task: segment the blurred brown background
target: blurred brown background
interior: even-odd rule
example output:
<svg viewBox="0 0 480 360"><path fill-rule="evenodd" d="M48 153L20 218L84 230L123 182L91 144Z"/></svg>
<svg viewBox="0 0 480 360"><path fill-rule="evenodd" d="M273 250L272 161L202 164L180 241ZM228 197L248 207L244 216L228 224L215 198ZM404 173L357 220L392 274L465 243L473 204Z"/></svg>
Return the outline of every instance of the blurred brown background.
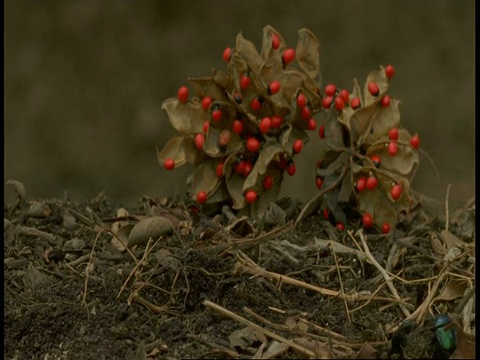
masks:
<svg viewBox="0 0 480 360"><path fill-rule="evenodd" d="M151 196L173 196L184 191L185 178L192 169L186 166L169 173L159 166L156 158L155 145L161 147L175 133L160 106L164 99L172 97L189 76L209 76L211 68L226 69L221 55L225 47L233 46L238 31L260 48L263 28L268 23L280 32L290 46L296 47L298 28L306 27L316 34L321 44L321 64L324 85L330 82L349 89L355 76L363 86L367 73L389 63L393 63L397 71L389 92L401 100L402 126L420 135L423 149L430 155L439 171L439 178L425 156L421 155L421 165L413 184L414 189L443 202L447 185L452 184L450 199L452 206L462 204L474 194L474 0L376 1L318 0L208 1L187 0L163 1L28 1L10 0L5 2L5 179L18 179L26 185L28 196L35 198L62 197L66 189L72 200L86 200L103 190L116 202L131 206L144 194ZM285 180L284 193L306 201L315 192L313 168L318 155L319 138L312 132L312 138L297 161L297 176Z"/></svg>

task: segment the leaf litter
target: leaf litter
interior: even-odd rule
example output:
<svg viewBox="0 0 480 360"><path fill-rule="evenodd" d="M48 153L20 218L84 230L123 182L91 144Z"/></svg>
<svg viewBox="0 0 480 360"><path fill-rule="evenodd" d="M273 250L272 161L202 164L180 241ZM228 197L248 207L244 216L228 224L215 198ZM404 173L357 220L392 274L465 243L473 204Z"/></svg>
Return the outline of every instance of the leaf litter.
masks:
<svg viewBox="0 0 480 360"><path fill-rule="evenodd" d="M435 330L432 326L437 315L447 314L456 330L457 346L450 358L472 357L475 337L475 242L469 222L476 212L472 202L453 214L452 221L441 221L424 213L403 224L386 236L362 231L358 223L348 223L345 231L339 232L316 211L294 224L302 209L283 199L270 208L281 221L252 221L247 217L237 217L227 210L212 217L193 205L189 198L167 199L141 198L136 207L127 209L115 205L103 193L80 204L64 199L42 199L36 202L49 211L33 212L28 200L4 206L5 357L10 358L104 358L108 359L213 358L398 358L399 354L407 358L431 358L435 352Z"/></svg>

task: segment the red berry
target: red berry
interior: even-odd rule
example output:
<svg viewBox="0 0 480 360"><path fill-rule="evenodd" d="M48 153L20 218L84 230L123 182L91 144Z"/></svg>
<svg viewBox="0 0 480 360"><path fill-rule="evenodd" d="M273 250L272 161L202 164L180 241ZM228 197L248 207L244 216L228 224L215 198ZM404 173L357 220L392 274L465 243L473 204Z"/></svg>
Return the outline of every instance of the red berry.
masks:
<svg viewBox="0 0 480 360"><path fill-rule="evenodd" d="M249 137L247 140L246 145L246 149L251 152L257 152L259 149L260 148L260 144L259 140L254 137Z"/></svg>
<svg viewBox="0 0 480 360"><path fill-rule="evenodd" d="M212 111L212 120L216 122L219 122L221 120L222 116L222 110L218 108L217 108Z"/></svg>
<svg viewBox="0 0 480 360"><path fill-rule="evenodd" d="M348 90L344 89L342 90L341 90L339 95L343 101L345 105L349 103L349 98L350 94L349 94Z"/></svg>
<svg viewBox="0 0 480 360"><path fill-rule="evenodd" d="M336 86L333 84L328 84L325 88L325 95L333 97L335 95L336 91Z"/></svg>
<svg viewBox="0 0 480 360"><path fill-rule="evenodd" d="M206 202L207 198L207 195L205 191L199 191L197 194L196 198L198 203L202 204Z"/></svg>
<svg viewBox="0 0 480 360"><path fill-rule="evenodd" d="M245 168L245 161L241 160L242 159L237 159L237 161L235 165L235 172L239 174L243 174L243 172Z"/></svg>
<svg viewBox="0 0 480 360"><path fill-rule="evenodd" d="M291 48L288 48L283 52L282 59L284 65L291 63L295 58L295 50Z"/></svg>
<svg viewBox="0 0 480 360"><path fill-rule="evenodd" d="M368 85L368 90L372 96L378 96L379 92L379 88L377 84L374 82L370 82Z"/></svg>
<svg viewBox="0 0 480 360"><path fill-rule="evenodd" d="M271 124L272 128L279 128L283 122L283 118L281 116L277 115L273 115L271 119Z"/></svg>
<svg viewBox="0 0 480 360"><path fill-rule="evenodd" d="M253 167L252 163L249 161L245 161L244 167L242 173L243 176L246 177L248 176L251 171Z"/></svg>
<svg viewBox="0 0 480 360"><path fill-rule="evenodd" d="M223 177L224 162L221 162L217 165L216 169L216 173L218 177Z"/></svg>
<svg viewBox="0 0 480 360"><path fill-rule="evenodd" d="M316 129L316 121L312 118L310 118L307 123L307 128L312 131Z"/></svg>
<svg viewBox="0 0 480 360"><path fill-rule="evenodd" d="M245 198L248 203L252 203L256 201L258 196L257 197L257 192L254 190L248 190L245 195Z"/></svg>
<svg viewBox="0 0 480 360"><path fill-rule="evenodd" d="M201 100L202 108L204 111L208 111L210 105L213 101L213 100L210 96L206 96Z"/></svg>
<svg viewBox="0 0 480 360"><path fill-rule="evenodd" d="M229 47L228 47L224 50L223 55L223 59L225 62L229 62L231 57L232 49Z"/></svg>
<svg viewBox="0 0 480 360"><path fill-rule="evenodd" d="M366 213L363 214L362 219L362 223L364 228L369 228L373 226L373 219L372 215L366 212Z"/></svg>
<svg viewBox="0 0 480 360"><path fill-rule="evenodd" d="M333 102L333 98L332 96L328 96L324 98L323 98L322 102L322 106L326 109L330 108Z"/></svg>
<svg viewBox="0 0 480 360"><path fill-rule="evenodd" d="M345 104L342 98L340 97L336 97L334 103L335 101L335 108L339 111L343 110L345 105Z"/></svg>
<svg viewBox="0 0 480 360"><path fill-rule="evenodd" d="M234 101L238 104L241 104L243 100L242 99L241 95L239 93L235 92L232 97L233 97Z"/></svg>
<svg viewBox="0 0 480 360"><path fill-rule="evenodd" d="M410 140L410 144L413 148L418 149L420 145L420 139L418 135L416 134L412 136Z"/></svg>
<svg viewBox="0 0 480 360"><path fill-rule="evenodd" d="M281 85L279 81L274 81L272 82L271 82L267 89L269 95L273 95L277 93L280 89Z"/></svg>
<svg viewBox="0 0 480 360"><path fill-rule="evenodd" d="M315 183L317 188L319 189L321 188L323 184L324 178L320 176L316 176Z"/></svg>
<svg viewBox="0 0 480 360"><path fill-rule="evenodd" d="M280 44L280 39L278 35L274 33L273 33L271 38L272 40L272 48L276 50L279 48Z"/></svg>
<svg viewBox="0 0 480 360"><path fill-rule="evenodd" d="M310 107L307 105L301 109L301 115L302 119L307 121L307 120L311 118L312 114Z"/></svg>
<svg viewBox="0 0 480 360"><path fill-rule="evenodd" d="M183 86L178 89L177 96L178 100L182 103L186 103L188 100L189 95L189 91L187 87L185 86Z"/></svg>
<svg viewBox="0 0 480 360"><path fill-rule="evenodd" d="M271 118L267 117L265 117L260 121L259 128L261 132L265 134L271 129L272 125Z"/></svg>
<svg viewBox="0 0 480 360"><path fill-rule="evenodd" d="M385 222L384 222L382 226L382 230L381 228L383 234L387 234L389 233L391 229L389 223Z"/></svg>
<svg viewBox="0 0 480 360"><path fill-rule="evenodd" d="M329 219L329 213L328 208L324 208L322 212L324 219L328 221Z"/></svg>
<svg viewBox="0 0 480 360"><path fill-rule="evenodd" d="M320 169L321 167L322 169L323 161L324 160L320 159L318 160L317 160L316 164L316 168Z"/></svg>
<svg viewBox="0 0 480 360"><path fill-rule="evenodd" d="M366 181L366 187L368 190L372 190L376 188L378 184L378 180L374 175L370 175Z"/></svg>
<svg viewBox="0 0 480 360"><path fill-rule="evenodd" d="M233 128L233 132L239 135L242 133L243 129L243 121L237 119L235 120L234 121L232 127Z"/></svg>
<svg viewBox="0 0 480 360"><path fill-rule="evenodd" d="M336 227L339 231L343 231L345 230L345 226L342 222L338 222L336 225Z"/></svg>
<svg viewBox="0 0 480 360"><path fill-rule="evenodd" d="M165 169L167 170L171 170L175 167L175 163L173 159L169 158L165 160L164 165Z"/></svg>
<svg viewBox="0 0 480 360"><path fill-rule="evenodd" d="M390 106L391 100L390 96L386 95L385 95L383 96L382 97L380 103L383 108L386 108Z"/></svg>
<svg viewBox="0 0 480 360"><path fill-rule="evenodd" d="M207 133L209 128L209 123L210 125L209 121L205 121L203 125L203 129L202 127L204 133Z"/></svg>
<svg viewBox="0 0 480 360"><path fill-rule="evenodd" d="M295 174L296 170L296 166L294 162L292 161L289 163L288 163L286 171L287 171L288 175L293 176Z"/></svg>
<svg viewBox="0 0 480 360"><path fill-rule="evenodd" d="M248 87L250 83L250 76L246 73L240 77L240 87L242 90L246 90Z"/></svg>
<svg viewBox="0 0 480 360"><path fill-rule="evenodd" d="M391 65L387 65L385 69L385 74L388 79L390 79L394 76L395 70L393 66Z"/></svg>
<svg viewBox="0 0 480 360"><path fill-rule="evenodd" d="M361 106L361 102L359 98L356 97L354 98L350 101L350 104L351 108L355 110L356 109L360 107Z"/></svg>
<svg viewBox="0 0 480 360"><path fill-rule="evenodd" d="M365 177L361 177L357 180L356 184L356 188L358 192L361 192L365 190L366 188L367 183L367 179Z"/></svg>
<svg viewBox="0 0 480 360"><path fill-rule="evenodd" d="M376 168L379 168L381 163L381 159L380 156L376 155L372 155L370 158L374 164Z"/></svg>
<svg viewBox="0 0 480 360"><path fill-rule="evenodd" d="M231 140L232 134L232 132L228 129L223 129L219 135L219 146L223 148L227 147Z"/></svg>
<svg viewBox="0 0 480 360"><path fill-rule="evenodd" d="M325 126L326 125L322 124L319 129L319 136L321 139L325 138Z"/></svg>
<svg viewBox="0 0 480 360"><path fill-rule="evenodd" d="M307 103L307 99L305 95L301 93L299 93L296 100L297 104L297 106L301 108L305 107Z"/></svg>
<svg viewBox="0 0 480 360"><path fill-rule="evenodd" d="M205 142L205 135L202 133L197 133L194 138L197 149L202 150Z"/></svg>
<svg viewBox="0 0 480 360"><path fill-rule="evenodd" d="M251 102L250 104L250 108L254 111L258 111L261 107L262 105L262 101L260 96L256 96Z"/></svg>
<svg viewBox="0 0 480 360"><path fill-rule="evenodd" d="M396 141L391 141L388 143L388 147L387 149L390 156L395 156L397 154L398 150L398 146Z"/></svg>
<svg viewBox="0 0 480 360"><path fill-rule="evenodd" d="M390 190L390 194L394 201L398 200L401 196L403 191L401 186L398 184L394 184Z"/></svg>
<svg viewBox="0 0 480 360"><path fill-rule="evenodd" d="M285 170L286 169L288 165L287 161L283 155L281 155L279 159L278 166L281 170Z"/></svg>
<svg viewBox="0 0 480 360"><path fill-rule="evenodd" d="M304 143L303 142L301 139L296 139L293 144L292 149L294 153L300 153L303 148Z"/></svg>
<svg viewBox="0 0 480 360"><path fill-rule="evenodd" d="M394 141L398 140L399 136L399 133L398 128L392 128L389 132L389 138L390 140L394 140Z"/></svg>
<svg viewBox="0 0 480 360"><path fill-rule="evenodd" d="M271 189L273 185L273 177L269 175L268 175L264 177L262 184L264 189L267 190Z"/></svg>

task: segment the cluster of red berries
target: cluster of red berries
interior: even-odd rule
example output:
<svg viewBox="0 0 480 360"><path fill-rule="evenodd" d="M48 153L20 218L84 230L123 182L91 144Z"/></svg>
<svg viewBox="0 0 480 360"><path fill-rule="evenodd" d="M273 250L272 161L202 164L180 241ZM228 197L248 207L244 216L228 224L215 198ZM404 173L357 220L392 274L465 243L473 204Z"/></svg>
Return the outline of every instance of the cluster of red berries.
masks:
<svg viewBox="0 0 480 360"><path fill-rule="evenodd" d="M191 98L188 86L183 86L178 89L176 99L170 99L172 110L165 108L174 127L175 117L181 112L188 113L188 120L193 124L191 129L185 129L182 145L187 162L191 159L198 164L212 164L218 181L203 182L205 187L193 185L191 195L201 204L206 203L217 191L222 192L222 186L217 186L219 182L224 183L233 200L234 208L239 209L262 198L262 193L270 190L275 186L280 186L284 171L292 177L296 172L296 167L293 157L301 153L308 138L305 130L316 130L316 122L312 114L321 110L321 99L319 94L311 91L315 85L313 80L307 74L291 66L296 58L296 50L286 47L283 38L272 27L264 28L264 41L270 42L262 45L262 54L257 53L248 41L239 34L235 48L227 47L223 53L223 59L227 64L227 73L215 70L216 77L193 79L192 87L195 94ZM176 163L175 152L168 153L165 149L159 156L159 160L168 171L184 163ZM257 66L262 62L277 69L265 75ZM243 197L243 201L237 197L240 192ZM292 98L296 99L295 105L291 102ZM269 51L263 54L266 47ZM303 69L300 59L299 66ZM194 144L194 150L189 144ZM195 115L198 119L192 119Z"/></svg>
<svg viewBox="0 0 480 360"><path fill-rule="evenodd" d="M390 180L392 185L388 189L388 179L398 179L396 160L384 159L387 163L387 168L382 168L382 156L397 157L399 162L411 160L400 153L403 146L415 150L419 148L420 140L417 134L409 137L409 144L406 130L402 130L402 140L400 134L398 126L399 117L398 112L398 101L393 99L386 92L388 84L395 74L395 69L391 64L377 72L372 72L365 85L364 101L369 101L363 104L358 84L351 95L348 90L339 88L334 84L328 84L324 89L322 104L325 109L333 109L337 112L330 113L330 117L335 116L346 132L350 132L350 123L348 119L359 122L358 118L353 117L357 110L364 106L369 107L372 116L364 127L365 134L354 139L352 147L360 150L360 155L351 159L364 170L355 170L356 178L353 182L353 195L357 200L359 210L366 209L362 213L362 225L366 228L371 228L376 224L383 233L389 233L392 224L386 221L375 222L371 211L379 212L381 218L381 209L372 209L368 202L374 202L379 193L387 193L391 201L395 204L399 204L404 193L403 180L397 181ZM315 178L316 188L321 189L325 180L322 175L325 171L323 161L319 160L317 164L317 174ZM385 143L386 155L383 155L378 143L385 136L383 130L387 124L396 124L388 132ZM390 212L386 218L392 219L391 210L397 211L394 205L390 207L387 203L385 213ZM320 139L325 139L325 125L320 125L319 134ZM323 214L326 219L331 219L328 215L328 208L324 208ZM368 196L361 195L365 192L374 191L379 192ZM342 222L336 224L338 229L344 229ZM365 153L369 153L368 160L362 160ZM380 189L378 176L382 176L382 185ZM373 128L379 128L378 132L374 136ZM374 121L385 121L385 124L379 123ZM386 171L388 176L383 180ZM398 205L401 210L403 205Z"/></svg>
<svg viewBox="0 0 480 360"><path fill-rule="evenodd" d="M335 168L345 157L350 170L351 188L364 228L376 227L386 234L395 226L397 215L406 209L409 199L407 174L418 161L417 149L420 145L420 138L399 127L399 101L387 94L388 86L395 73L394 67L389 65L369 74L362 93L356 79L351 92L332 83L321 89L319 61L317 56L319 45L314 35L306 29L301 29L296 49L288 48L279 33L268 25L264 30L262 49L259 53L253 44L238 34L235 47L227 47L223 53L223 59L227 64L227 72L214 70L211 77L189 79L191 87L183 86L178 89L176 98L166 100L162 106L167 112L172 124L183 135L169 141L158 155L159 162L169 171L188 162L197 167L187 181L189 194L200 204L230 202L233 208L239 210L246 209L248 214L256 216L278 197L284 173L293 176L296 172L294 157L302 152L308 137L307 132L317 130L316 114L324 110L329 119L317 129L322 140L328 135L325 154L331 154L317 164L316 188L323 189L326 176L336 176ZM346 217L333 202L329 202L330 209L324 207L324 216L341 231L345 229ZM338 157L343 152L349 156Z"/></svg>

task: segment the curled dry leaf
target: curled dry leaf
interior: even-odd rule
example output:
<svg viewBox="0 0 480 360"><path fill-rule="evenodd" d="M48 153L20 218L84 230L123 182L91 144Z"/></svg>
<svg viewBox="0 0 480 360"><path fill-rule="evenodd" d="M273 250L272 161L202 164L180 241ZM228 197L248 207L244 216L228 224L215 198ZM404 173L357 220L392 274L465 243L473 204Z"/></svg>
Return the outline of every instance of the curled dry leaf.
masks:
<svg viewBox="0 0 480 360"><path fill-rule="evenodd" d="M29 216L35 218L44 218L48 217L51 213L51 208L43 201L32 201L28 210L27 211L27 216Z"/></svg>
<svg viewBox="0 0 480 360"><path fill-rule="evenodd" d="M156 239L162 236L171 234L173 227L170 221L163 217L151 217L143 220L136 224L132 229L129 235L127 245L130 248L136 245L141 245L147 243L150 238Z"/></svg>
<svg viewBox="0 0 480 360"><path fill-rule="evenodd" d="M297 44L296 53L297 61L300 66L319 87L321 83L320 64L319 55L320 45L314 34L307 29L303 28L299 30L299 39Z"/></svg>
<svg viewBox="0 0 480 360"><path fill-rule="evenodd" d="M24 201L26 197L26 191L25 187L23 183L17 180L16 180L11 179L6 181L6 185L8 185L12 186L17 196L17 202L16 206Z"/></svg>
<svg viewBox="0 0 480 360"><path fill-rule="evenodd" d="M183 137L174 137L169 140L165 146L160 152L157 147L157 158L159 162L162 167L166 159L172 159L174 162L176 167L180 166L186 163L186 157L182 147Z"/></svg>
<svg viewBox="0 0 480 360"><path fill-rule="evenodd" d="M162 110L166 110L172 125L177 131L183 134L197 133L202 131L204 122L209 120L208 115L203 109L199 101L192 101L185 104L179 102L177 98L171 98L164 101L162 105Z"/></svg>

